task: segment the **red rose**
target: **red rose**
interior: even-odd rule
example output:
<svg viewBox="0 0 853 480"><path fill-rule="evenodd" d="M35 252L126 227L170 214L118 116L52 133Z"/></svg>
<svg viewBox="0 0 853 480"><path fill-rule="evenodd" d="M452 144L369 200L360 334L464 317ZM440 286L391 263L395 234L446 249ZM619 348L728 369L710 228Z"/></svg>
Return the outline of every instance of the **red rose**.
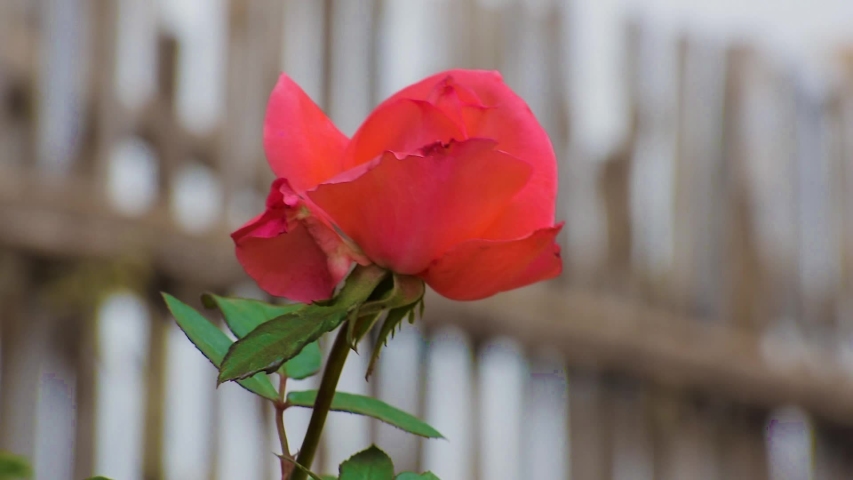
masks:
<svg viewBox="0 0 853 480"><path fill-rule="evenodd" d="M305 302L329 298L354 261L363 264L375 263L398 273L419 276L440 294L456 300L474 300L557 276L562 270L559 246L553 242L562 225L555 225L556 161L550 141L524 101L504 84L498 72L454 70L435 75L400 91L377 107L351 139L347 139L292 79L282 74L271 96L265 121L264 144L270 165L279 178L273 183L265 212L232 234L240 264L270 294Z"/></svg>

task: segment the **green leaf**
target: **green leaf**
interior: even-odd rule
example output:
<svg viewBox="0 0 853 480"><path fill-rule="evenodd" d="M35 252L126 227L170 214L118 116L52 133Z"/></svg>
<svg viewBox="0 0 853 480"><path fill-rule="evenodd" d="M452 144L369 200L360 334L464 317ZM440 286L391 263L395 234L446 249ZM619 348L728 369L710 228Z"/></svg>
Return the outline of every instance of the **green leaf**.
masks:
<svg viewBox="0 0 853 480"><path fill-rule="evenodd" d="M207 308L217 308L222 312L225 322L237 338L242 338L259 326L278 317L299 311L307 307L303 304L275 305L257 300L223 297L212 294L203 294L202 301ZM322 355L318 344L314 342L307 345L293 358L284 364L282 371L287 377L298 380L312 376L320 370L322 365Z"/></svg>
<svg viewBox="0 0 853 480"><path fill-rule="evenodd" d="M0 451L0 480L24 479L28 479L32 477L32 469L27 459L24 457L13 454L9 452Z"/></svg>
<svg viewBox="0 0 853 480"><path fill-rule="evenodd" d="M221 364L218 382L243 379L262 371L271 373L278 369L284 362L294 357L308 344L316 340L323 334L336 328L342 323L349 313L365 302L376 287L389 272L375 265L366 267L357 267L350 275L341 291L330 304L315 304L263 323L231 346Z"/></svg>
<svg viewBox="0 0 853 480"><path fill-rule="evenodd" d="M338 477L337 477L333 475L321 475L321 479L324 480L338 480Z"/></svg>
<svg viewBox="0 0 853 480"><path fill-rule="evenodd" d="M336 392L331 405L331 410L351 413L368 416L379 420L413 434L429 438L444 438L440 433L426 423L407 413L372 397L342 392ZM317 394L316 390L290 392L287 397L287 401L294 406L307 407L313 407Z"/></svg>
<svg viewBox="0 0 853 480"><path fill-rule="evenodd" d="M411 472L403 472L399 474L395 478L395 480L440 480L439 477L428 471L422 474L419 474Z"/></svg>
<svg viewBox="0 0 853 480"><path fill-rule="evenodd" d="M222 361L232 342L222 331L211 323L197 311L169 294L163 293L163 297L169 309L188 338L217 368L221 366ZM261 374L239 381L240 385L254 393L274 401L278 401L278 394L267 377Z"/></svg>
<svg viewBox="0 0 853 480"><path fill-rule="evenodd" d="M286 362L283 367L287 377L298 380L310 377L320 371L322 364L322 354L318 342L315 341L308 344L294 357Z"/></svg>
<svg viewBox="0 0 853 480"><path fill-rule="evenodd" d="M206 308L217 308L222 312L225 322L237 338L242 338L263 323L286 314L292 313L306 307L306 304L275 305L252 299L233 298L223 297L207 293L202 296L202 301Z"/></svg>
<svg viewBox="0 0 853 480"><path fill-rule="evenodd" d="M218 383L246 378L262 371L272 373L281 367L284 362L293 358L302 351L305 346L316 340L323 334L337 327L345 319L346 312L338 308L317 306L277 318L261 325L231 346L221 364Z"/></svg>
<svg viewBox="0 0 853 480"><path fill-rule="evenodd" d="M394 469L392 461L385 453L374 445L367 449L356 454L341 464L339 469L340 475L339 480L393 480L394 476Z"/></svg>

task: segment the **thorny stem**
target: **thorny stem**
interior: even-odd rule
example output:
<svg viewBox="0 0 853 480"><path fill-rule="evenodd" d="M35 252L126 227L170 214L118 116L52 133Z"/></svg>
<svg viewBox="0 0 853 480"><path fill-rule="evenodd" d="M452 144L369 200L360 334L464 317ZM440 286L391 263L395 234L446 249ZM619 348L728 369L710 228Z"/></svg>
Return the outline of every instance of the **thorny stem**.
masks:
<svg viewBox="0 0 853 480"><path fill-rule="evenodd" d="M344 323L340 328L331 350L318 392L312 414L306 434L297 458L297 463L310 469L320 441L321 435L335 392L341 374L350 349L347 337L347 327ZM307 473L297 468L293 473L291 480L307 480Z"/></svg>
<svg viewBox="0 0 853 480"><path fill-rule="evenodd" d="M284 374L279 374L279 401L275 403L275 421L282 451L280 462L281 468L281 480L287 480L294 468L293 463L287 460L291 458L287 439L284 426L284 418L283 416L286 405L285 397L286 393L286 382L287 378Z"/></svg>

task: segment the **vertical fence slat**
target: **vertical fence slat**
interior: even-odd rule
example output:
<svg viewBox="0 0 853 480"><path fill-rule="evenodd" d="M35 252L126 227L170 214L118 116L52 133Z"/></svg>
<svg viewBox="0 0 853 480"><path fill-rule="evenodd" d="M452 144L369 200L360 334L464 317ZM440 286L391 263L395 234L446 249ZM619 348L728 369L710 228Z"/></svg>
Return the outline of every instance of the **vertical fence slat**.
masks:
<svg viewBox="0 0 853 480"><path fill-rule="evenodd" d="M747 49L736 48L729 50L727 58L727 69L728 75L725 107L727 118L724 140L726 145L726 166L729 172L728 177L727 201L729 209L727 226L728 244L727 256L729 260L727 276L729 288L727 292L728 307L725 313L735 324L751 325L756 321L755 300L758 296L759 283L758 276L758 263L755 234L750 223L752 207L744 191L744 179L743 166L749 153L741 142L745 140L743 133L746 121L740 107L746 87L742 76L747 74L750 67L750 62L755 60L753 51Z"/></svg>
<svg viewBox="0 0 853 480"><path fill-rule="evenodd" d="M717 419L715 413L697 405L693 399L683 393L662 390L655 394L656 424L656 479L665 480L676 480L684 478L694 478L698 480L722 480L719 469L719 454L717 440Z"/></svg>
<svg viewBox="0 0 853 480"><path fill-rule="evenodd" d="M165 391L167 360L166 349L168 330L167 320L168 316L158 297L149 299L150 316L149 327L149 342L148 346L145 388L146 394L144 411L143 474L145 480L159 480L164 478L163 452Z"/></svg>
<svg viewBox="0 0 853 480"><path fill-rule="evenodd" d="M28 359L39 358L37 342L44 335L39 326L29 314L27 290L31 285L28 278L30 266L23 257L7 253L0 257L0 292L4 315L0 327L0 391L3 395L0 405L0 449L23 455L31 456L34 452L35 416L36 401L38 392L38 364L34 365Z"/></svg>
<svg viewBox="0 0 853 480"><path fill-rule="evenodd" d="M674 209L675 228L674 255L675 300L683 311L705 318L720 318L722 298L722 257L724 242L721 231L725 200L720 198L720 192L725 191L725 181L722 158L721 131L723 127L724 87L724 56L722 50L713 44L704 43L688 38L682 38L679 42L678 69L678 92L675 182L676 194Z"/></svg>
<svg viewBox="0 0 853 480"><path fill-rule="evenodd" d="M769 476L766 433L766 412L756 409L733 406L727 412L727 417L722 421L720 438L721 454L721 475L722 479L741 480L769 480Z"/></svg>
<svg viewBox="0 0 853 480"><path fill-rule="evenodd" d="M74 357L74 370L76 377L75 400L75 409L76 413L75 422L76 427L74 445L74 478L87 478L94 475L95 449L96 384L96 337L95 333L97 328L95 315L92 311L91 314L82 316L77 323L75 344L73 353Z"/></svg>
<svg viewBox="0 0 853 480"><path fill-rule="evenodd" d="M88 105L92 110L93 119L90 127L94 130L91 135L93 144L91 153L92 157L89 161L93 162L92 177L95 185L106 189L111 148L116 139L125 127L124 118L121 114L118 102L114 94L115 89L114 78L116 62L116 56L118 12L118 2L111 0L94 0L91 6L94 34L92 39L93 43L92 67L96 69L90 79L92 102Z"/></svg>
<svg viewBox="0 0 853 480"><path fill-rule="evenodd" d="M653 417L648 386L634 382L621 380L615 387L613 402L613 469L613 480L656 480L655 474Z"/></svg>
<svg viewBox="0 0 853 480"><path fill-rule="evenodd" d="M280 61L283 42L274 40L283 38L284 2L257 2L235 1L230 3L228 49L226 97L226 114L223 124L225 129L219 142L220 154L218 169L224 188L224 198L226 205L231 205L237 195L257 184L263 193L268 186L270 173L257 132L262 130L267 97L258 93L271 91L280 72Z"/></svg>
<svg viewBox="0 0 853 480"><path fill-rule="evenodd" d="M631 266L634 241L634 231L631 218L632 209L631 186L631 178L634 173L634 158L639 130L640 92L641 64L640 60L641 48L646 33L638 22L632 19L627 22L624 29L626 58L624 90L627 98L628 116L628 133L620 144L604 161L598 175L598 192L603 206L606 225L607 250L605 268L601 279L610 290L626 292L631 286L633 274ZM561 201L558 205L558 212L562 205Z"/></svg>
<svg viewBox="0 0 853 480"><path fill-rule="evenodd" d="M844 480L853 478L853 429L819 424L816 429L815 438L814 480Z"/></svg>
<svg viewBox="0 0 853 480"><path fill-rule="evenodd" d="M612 412L612 394L603 378L599 374L570 368L568 380L568 409L569 447L570 451L569 462L570 480L609 480L612 476L613 463Z"/></svg>

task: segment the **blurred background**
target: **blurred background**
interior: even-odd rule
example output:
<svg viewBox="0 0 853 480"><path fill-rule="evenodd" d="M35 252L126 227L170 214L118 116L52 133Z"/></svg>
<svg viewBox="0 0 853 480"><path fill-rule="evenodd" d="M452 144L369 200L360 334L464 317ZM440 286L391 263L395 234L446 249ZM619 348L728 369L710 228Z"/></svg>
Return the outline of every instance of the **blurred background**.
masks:
<svg viewBox="0 0 853 480"><path fill-rule="evenodd" d="M335 472L337 463L373 441L391 454L399 469L432 470L444 480L499 479L647 480L714 479L853 479L853 89L853 3L848 0L167 0L0 0L0 448L32 458L38 480L82 479L96 472L120 480L278 479L272 411L234 384L215 389L215 370L177 329L157 294L163 289L196 306L203 290L264 298L236 265L228 233L261 209L271 178L262 150L261 131L266 100L280 70L289 73L349 135L376 103L409 83L448 67L496 69L525 98L549 132L560 160L559 220L568 221L562 241L566 268L562 278L480 302L454 303L429 295L425 321L404 328L385 351L373 381L363 380L369 348L351 356L340 389L379 397L426 419L448 438L426 442L363 418L332 413L316 471ZM285 414L292 446L300 443L310 412L291 409ZM289 387L312 388L317 380L305 380Z"/></svg>

